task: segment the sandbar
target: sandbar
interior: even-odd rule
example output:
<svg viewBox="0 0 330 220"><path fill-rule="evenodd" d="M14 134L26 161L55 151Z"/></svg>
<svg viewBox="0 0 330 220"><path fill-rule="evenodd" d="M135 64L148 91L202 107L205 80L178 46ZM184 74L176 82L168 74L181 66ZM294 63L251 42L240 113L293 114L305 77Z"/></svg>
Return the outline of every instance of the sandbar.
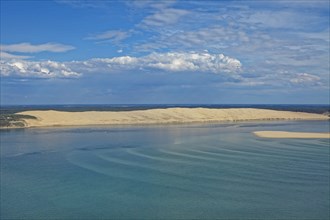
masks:
<svg viewBox="0 0 330 220"><path fill-rule="evenodd" d="M330 138L330 132L328 133L320 133L302 132L296 132L278 131L257 131L253 132L256 136L266 138L303 138L301 139L308 138Z"/></svg>
<svg viewBox="0 0 330 220"><path fill-rule="evenodd" d="M157 124L184 123L208 123L225 122L248 121L273 120L329 120L329 117L325 115L299 112L281 111L265 109L245 108L211 109L212 108L167 108L163 109L136 110L130 111L95 111L73 112L56 111L52 110L34 111L28 111L17 113L18 114L28 115L36 117L38 119L24 119L25 127L38 127L61 126L75 126L98 125L134 125Z"/></svg>

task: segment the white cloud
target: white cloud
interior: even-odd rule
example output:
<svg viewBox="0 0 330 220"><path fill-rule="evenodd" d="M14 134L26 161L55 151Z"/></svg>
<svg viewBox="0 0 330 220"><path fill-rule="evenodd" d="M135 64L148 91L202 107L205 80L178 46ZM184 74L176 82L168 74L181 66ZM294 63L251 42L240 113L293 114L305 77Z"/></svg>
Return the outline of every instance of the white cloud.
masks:
<svg viewBox="0 0 330 220"><path fill-rule="evenodd" d="M284 86L287 87L299 88L300 87L312 87L317 86L325 88L327 86L326 82L322 81L322 78L316 75L308 73L301 73L293 72L285 70L278 70L277 72L275 69L273 74L267 74L261 75L257 77L244 77L245 74L239 75L239 83L231 83L233 84L245 86L260 86L275 87L280 88Z"/></svg>
<svg viewBox="0 0 330 220"><path fill-rule="evenodd" d="M236 73L240 71L241 66L241 62L237 59L226 56L222 54L196 53L186 53L183 52L179 53L152 53L146 56L140 57L134 57L126 56L111 58L97 58L84 62L86 68L93 72L95 71L99 71L99 68L106 72L110 72L114 70L120 70L135 69L139 70L144 69L161 70L171 72L193 72L197 71L202 72L208 72L217 74L224 73Z"/></svg>
<svg viewBox="0 0 330 220"><path fill-rule="evenodd" d="M301 16L301 12L293 10L287 10L289 9L283 10L267 10L255 12L243 18L242 18L241 22L247 22L252 25L252 24L257 25L262 25L263 27L272 28L284 28L297 29L301 29L301 27L307 24L313 24L317 25L317 22L319 22L319 17L314 15L309 14L308 16Z"/></svg>
<svg viewBox="0 0 330 220"><path fill-rule="evenodd" d="M121 41L127 38L131 35L131 33L123 31L113 30L109 30L111 31L108 31L98 34L94 36L88 37L85 39L90 40L108 40L112 41L117 42Z"/></svg>
<svg viewBox="0 0 330 220"><path fill-rule="evenodd" d="M290 79L290 82L296 84L317 84L321 83L318 81L320 81L320 77L318 77L318 76L306 73L297 73L294 78Z"/></svg>
<svg viewBox="0 0 330 220"><path fill-rule="evenodd" d="M109 3L110 2L104 1L100 1L82 0L55 0L56 3L69 5L70 6L74 8L104 8L108 7Z"/></svg>
<svg viewBox="0 0 330 220"><path fill-rule="evenodd" d="M28 77L32 76L39 77L77 77L84 73L108 73L132 70L147 70L171 72L205 72L217 74L235 74L240 72L241 66L241 62L237 59L226 56L222 54L212 54L205 52L203 53L185 52L179 53L153 53L145 56L139 57L124 56L111 58L96 58L84 61L59 62L49 61L41 61L37 62L27 61L9 61L0 63L1 69L1 75L7 76L12 75L16 75L24 77Z"/></svg>
<svg viewBox="0 0 330 220"><path fill-rule="evenodd" d="M263 3L268 6L278 6L281 8L285 7L286 8L294 8L298 10L315 9L327 9L329 6L329 2L326 0L301 0L297 1L287 0L283 0L279 1L274 1L264 2L260 2L256 3L260 6Z"/></svg>
<svg viewBox="0 0 330 220"><path fill-rule="evenodd" d="M0 49L1 51L10 52L29 53L49 52L64 52L75 49L73 46L56 43L47 43L43 44L35 45L28 43L20 43L18 44L0 45Z"/></svg>
<svg viewBox="0 0 330 220"><path fill-rule="evenodd" d="M180 72L187 74L194 73L200 74L207 73L219 74L218 85L232 85L250 87L270 86L277 87L324 86L328 85L323 80L322 74L316 75L308 73L294 72L284 69L275 70L270 74L267 73L267 67L260 66L259 71L264 71L264 74L248 73L242 70L242 63L237 59L220 54L213 54L205 51L200 53L194 52L152 53L148 55L140 57L126 56L121 56L110 58L94 58L89 60L64 62L46 61L8 60L1 60L0 65L1 75L7 77L12 76L26 78L34 77L39 78L78 78L84 75L124 73L151 72L175 73Z"/></svg>
<svg viewBox="0 0 330 220"><path fill-rule="evenodd" d="M153 53L148 56L144 57L141 61L145 63L146 66L152 67L169 71L196 71L218 73L224 73L222 72L231 73L235 73L240 70L241 66L241 62L239 60L226 56L222 54L211 54L206 52L204 53Z"/></svg>
<svg viewBox="0 0 330 220"><path fill-rule="evenodd" d="M214 49L222 49L232 47L239 47L243 46L246 47L250 39L246 32L242 30L235 30L217 25L215 25L210 27L202 28L190 31L177 31L171 34L164 35L158 36L153 39L149 42L143 43L135 47L136 49L144 51L149 51L158 50L162 48L183 49L197 50Z"/></svg>
<svg viewBox="0 0 330 220"><path fill-rule="evenodd" d="M138 8L145 8L143 9L150 7L148 8L161 9L167 8L175 3L176 0L157 1L151 0L142 0L144 1L138 0L134 0L132 1L128 1L126 2L129 7Z"/></svg>
<svg viewBox="0 0 330 220"><path fill-rule="evenodd" d="M1 60L14 59L26 59L30 58L30 56L26 56L18 55L11 54L3 51L0 51L0 56Z"/></svg>
<svg viewBox="0 0 330 220"><path fill-rule="evenodd" d="M15 76L27 77L50 78L61 77L68 78L77 77L81 75L74 71L69 67L63 63L51 61L41 61L37 62L29 61L24 61L15 61L7 62L1 61L0 64L1 75L6 76L14 75Z"/></svg>
<svg viewBox="0 0 330 220"><path fill-rule="evenodd" d="M165 25L168 25L176 23L181 17L188 14L189 12L190 11L179 9L169 8L165 8L149 16L145 17L141 24L144 27L153 27L151 26L161 27Z"/></svg>

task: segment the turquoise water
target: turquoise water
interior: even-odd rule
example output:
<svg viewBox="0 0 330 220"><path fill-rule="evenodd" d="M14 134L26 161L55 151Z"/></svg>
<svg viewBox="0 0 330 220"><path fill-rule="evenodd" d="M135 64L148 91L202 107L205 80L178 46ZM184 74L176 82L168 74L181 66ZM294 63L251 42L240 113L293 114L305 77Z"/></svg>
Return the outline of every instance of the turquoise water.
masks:
<svg viewBox="0 0 330 220"><path fill-rule="evenodd" d="M1 131L1 219L163 219L279 219L329 219L329 139L265 139L256 137L250 132L258 130L272 130L325 132L330 129L327 121L303 122L294 122L279 122L199 125L183 125L132 127L96 127L33 129Z"/></svg>

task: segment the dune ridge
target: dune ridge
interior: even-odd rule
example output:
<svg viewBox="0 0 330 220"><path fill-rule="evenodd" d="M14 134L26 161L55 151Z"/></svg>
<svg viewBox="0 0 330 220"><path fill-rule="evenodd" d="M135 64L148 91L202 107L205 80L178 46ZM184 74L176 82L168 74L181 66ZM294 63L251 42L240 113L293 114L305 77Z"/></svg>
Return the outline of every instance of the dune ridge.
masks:
<svg viewBox="0 0 330 220"><path fill-rule="evenodd" d="M96 111L74 112L67 112L50 110L44 111L28 111L17 113L36 117L38 119L24 119L25 125L27 127L67 126L102 125L122 125L155 124L182 123L194 123L217 122L231 122L238 121L261 120L329 120L328 116L317 114L299 112L281 111L264 109L244 108L214 109L202 108L169 108L165 109L136 110L130 111Z"/></svg>

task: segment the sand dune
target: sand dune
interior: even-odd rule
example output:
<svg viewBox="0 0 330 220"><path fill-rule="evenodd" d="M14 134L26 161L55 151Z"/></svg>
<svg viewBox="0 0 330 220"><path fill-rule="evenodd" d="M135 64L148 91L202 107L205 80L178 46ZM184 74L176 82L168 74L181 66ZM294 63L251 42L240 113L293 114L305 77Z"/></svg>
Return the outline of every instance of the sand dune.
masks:
<svg viewBox="0 0 330 220"><path fill-rule="evenodd" d="M111 112L97 111L75 112L67 112L48 110L50 111L27 111L18 113L16 114L21 114L34 116L38 119L25 119L26 127L59 126L99 125L151 124L182 123L222 122L242 121L253 120L328 120L328 117L320 114L303 113L299 112L281 111L247 108L218 109L196 108L169 108L167 109L158 109Z"/></svg>
<svg viewBox="0 0 330 220"><path fill-rule="evenodd" d="M330 138L330 133L317 133L299 132L294 132L276 131L255 131L257 132L253 132L256 136L268 138Z"/></svg>

